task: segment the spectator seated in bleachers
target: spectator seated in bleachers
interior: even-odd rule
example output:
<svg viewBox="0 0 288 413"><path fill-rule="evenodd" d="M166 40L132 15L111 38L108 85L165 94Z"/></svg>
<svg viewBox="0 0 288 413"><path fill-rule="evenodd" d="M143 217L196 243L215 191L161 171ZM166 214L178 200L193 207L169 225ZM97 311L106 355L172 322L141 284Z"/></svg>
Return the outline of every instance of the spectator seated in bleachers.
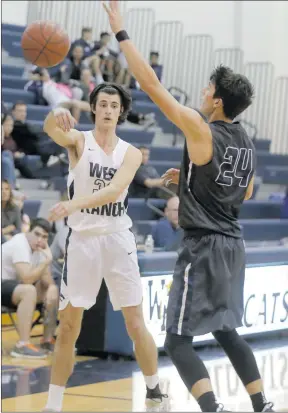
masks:
<svg viewBox="0 0 288 413"><path fill-rule="evenodd" d="M30 232L26 233L18 234L2 245L2 270L1 293L2 305L12 309L17 308L17 328L19 335L19 340L10 354L14 357L33 358L46 358L46 351L50 351L54 348L52 342L56 326L57 318L58 296L59 296L58 289L51 276L50 266L52 259L52 255L47 243L50 227L49 222L44 219L38 218L32 223ZM40 350L30 343L30 334L33 316L37 303L45 303L45 312L47 316L44 322L44 334Z"/></svg>
<svg viewBox="0 0 288 413"><path fill-rule="evenodd" d="M96 86L97 85L93 77L90 69L88 68L82 70L80 78L79 86L83 93L82 100L89 102L89 98L90 94Z"/></svg>
<svg viewBox="0 0 288 413"><path fill-rule="evenodd" d="M150 66L152 67L156 74L160 82L162 81L163 65L160 65L159 62L159 53L155 51L151 51L150 54Z"/></svg>
<svg viewBox="0 0 288 413"><path fill-rule="evenodd" d="M8 181L2 179L1 186L1 193L2 197L1 202L2 209L1 216L1 233L2 237L1 243L5 242L12 238L15 234L20 233L22 228L21 229L22 224L21 213L19 208L14 201L13 193L11 186Z"/></svg>
<svg viewBox="0 0 288 413"><path fill-rule="evenodd" d="M59 155L63 153L63 149L49 138L44 132L42 127L36 126L32 123L27 122L27 106L24 102L18 101L12 106L12 115L14 119L14 127L11 135L16 143L19 150L27 155L40 155L43 165L46 165L50 157Z"/></svg>
<svg viewBox="0 0 288 413"><path fill-rule="evenodd" d="M52 80L49 73L47 69L41 68L36 68L32 73L32 80L25 86L26 90L33 92L45 100L47 104L54 108L61 106L71 110L72 115L76 120L78 122L80 118L81 111L87 112L91 112L90 106L87 102L81 101L78 97L80 96L75 96L75 89L78 93L78 88L70 88L68 85L60 84L57 83Z"/></svg>
<svg viewBox="0 0 288 413"><path fill-rule="evenodd" d="M73 50L76 46L80 46L83 48L84 52L84 58L90 57L95 49L96 42L92 40L92 28L87 27L83 27L82 30L81 34L81 38L78 39L73 42L70 49L69 56L71 56Z"/></svg>
<svg viewBox="0 0 288 413"><path fill-rule="evenodd" d="M100 62L96 60L91 61L92 66L92 72L94 76L97 74L99 63L104 81L113 82L116 78L119 67L117 57L118 59L118 54L109 48L108 45L111 39L111 35L107 32L103 32L100 34L100 38L99 42L96 42L94 49L95 56L100 57Z"/></svg>
<svg viewBox="0 0 288 413"><path fill-rule="evenodd" d="M178 195L169 199L166 206L164 211L165 215L165 218L161 218L157 223L152 229L152 235L154 242L154 247L159 248L163 248L170 251L174 250L175 252L179 247L183 237L183 230L179 226L178 218L179 200Z"/></svg>
<svg viewBox="0 0 288 413"><path fill-rule="evenodd" d="M163 65L160 65L159 62L159 53L155 51L151 51L150 53L149 62L151 67L152 67L156 74L160 82L162 81ZM131 77L130 84L130 88L133 89L140 89L140 86L136 80L132 75Z"/></svg>
<svg viewBox="0 0 288 413"><path fill-rule="evenodd" d="M15 188L16 182L16 177L15 173L14 160L12 152L8 150L3 150L3 146L5 138L4 135L4 129L2 124L2 120L7 116L2 114L1 121L1 149L2 147L1 154L1 167L2 179L8 181L12 187L13 188Z"/></svg>
<svg viewBox="0 0 288 413"><path fill-rule="evenodd" d="M86 63L84 61L84 51L81 45L76 45L72 50L69 58L65 60L64 64L61 66L60 70L62 74L62 76L60 76L59 82L64 83L69 83L69 80L73 80L80 81L81 75L82 70L88 67Z"/></svg>
<svg viewBox="0 0 288 413"><path fill-rule="evenodd" d="M129 196L133 198L144 198L148 197L153 198L160 198L165 197L166 194L161 190L162 184L162 180L156 169L151 165L149 165L150 149L144 146L139 147L142 154L142 163L137 171L133 180L130 186L129 192Z"/></svg>
<svg viewBox="0 0 288 413"><path fill-rule="evenodd" d="M28 164L27 159L24 153L20 151L17 145L12 136L13 131L14 127L14 121L11 115L7 115L2 119L3 133L4 139L2 145L2 162L6 160L6 167L7 165L7 160L10 159L10 163L13 158L15 168L18 169L21 174L23 178L31 179L35 178L33 173ZM15 187L16 180L14 172L14 176L11 175L7 180L11 183L12 187ZM3 157L3 152L5 153Z"/></svg>

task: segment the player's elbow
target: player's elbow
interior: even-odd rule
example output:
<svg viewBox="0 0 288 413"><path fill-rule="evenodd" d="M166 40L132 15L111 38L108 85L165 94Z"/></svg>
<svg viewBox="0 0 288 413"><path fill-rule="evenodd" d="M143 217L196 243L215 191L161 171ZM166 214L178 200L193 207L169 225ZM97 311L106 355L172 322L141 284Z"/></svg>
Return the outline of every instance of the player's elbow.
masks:
<svg viewBox="0 0 288 413"><path fill-rule="evenodd" d="M243 199L248 200L252 197L253 193L253 186L252 188L248 187L248 189L245 195L245 198Z"/></svg>

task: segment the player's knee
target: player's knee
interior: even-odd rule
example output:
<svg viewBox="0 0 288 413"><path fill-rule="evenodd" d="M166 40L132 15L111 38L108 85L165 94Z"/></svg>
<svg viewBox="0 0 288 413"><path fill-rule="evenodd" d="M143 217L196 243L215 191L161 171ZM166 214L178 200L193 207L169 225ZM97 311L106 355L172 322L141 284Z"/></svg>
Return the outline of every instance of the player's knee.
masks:
<svg viewBox="0 0 288 413"><path fill-rule="evenodd" d="M59 331L58 336L62 343L67 342L75 340L75 342L80 332L81 322L79 326L79 324L77 319L72 317L66 317L60 314L60 318Z"/></svg>
<svg viewBox="0 0 288 413"><path fill-rule="evenodd" d="M144 322L143 318L139 315L134 315L136 316L132 317L128 320L126 320L126 324L127 332L132 341L136 341L140 339L141 339L141 337L145 332L146 331Z"/></svg>
<svg viewBox="0 0 288 413"><path fill-rule="evenodd" d="M175 345L173 341L173 335L167 332L164 344L164 349L168 355L171 355L173 350L175 347Z"/></svg>
<svg viewBox="0 0 288 413"><path fill-rule="evenodd" d="M182 336L175 334L167 333L166 336L164 344L164 348L167 354L173 359L173 355L174 357L179 349L180 349L180 354L182 351L183 345L190 345L192 341L192 338L187 336Z"/></svg>

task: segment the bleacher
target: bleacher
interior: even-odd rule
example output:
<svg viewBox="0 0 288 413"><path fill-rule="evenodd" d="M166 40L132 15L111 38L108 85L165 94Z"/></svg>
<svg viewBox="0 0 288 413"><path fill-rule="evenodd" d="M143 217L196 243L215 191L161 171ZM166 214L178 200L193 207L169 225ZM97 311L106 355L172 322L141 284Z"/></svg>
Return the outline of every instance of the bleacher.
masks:
<svg viewBox="0 0 288 413"><path fill-rule="evenodd" d="M22 51L20 44L23 27L6 24L2 24L2 47L8 57L2 66L2 99L8 108L17 101L26 102L28 110L27 121L41 127L45 118L49 111L49 106L36 106L33 93L23 90L27 80L22 78L24 67L24 59L21 66ZM171 167L179 167L182 154L182 147L167 145L165 137L174 133L174 127L164 116L157 106L153 104L145 93L137 90L132 90L133 104L133 109L144 114L154 112L160 130L156 146L155 129L147 131L125 125L118 128L117 132L121 138L135 145L144 144L151 148L150 162L157 170L161 174ZM264 200L260 201L256 199L245 202L241 211L240 220L247 245L261 242L276 243L282 238L288 237L288 220L281 220L281 201L277 202ZM255 139L255 144L257 151L257 175L260 179L262 185L288 185L288 155L273 154L269 152L271 143L267 140ZM65 187L65 181L63 177L67 172L67 165L57 165L50 168L41 168L40 156L28 156L30 164L38 179L45 179L52 182L53 195L50 200L53 205L55 198L55 191L62 191ZM144 199L130 199L128 212L142 236L149 234L158 217L147 205ZM44 191L38 190L39 199L30 199L25 202L25 210L32 218L43 213L42 204L46 198L42 196ZM81 131L91 129L92 125L87 114L82 114L78 127ZM161 209L165 208L163 200L153 200L153 203ZM25 191L29 192L30 188L35 188L35 182L30 184L25 179ZM9 58L17 58L20 65L9 65ZM181 143L185 141L182 136Z"/></svg>

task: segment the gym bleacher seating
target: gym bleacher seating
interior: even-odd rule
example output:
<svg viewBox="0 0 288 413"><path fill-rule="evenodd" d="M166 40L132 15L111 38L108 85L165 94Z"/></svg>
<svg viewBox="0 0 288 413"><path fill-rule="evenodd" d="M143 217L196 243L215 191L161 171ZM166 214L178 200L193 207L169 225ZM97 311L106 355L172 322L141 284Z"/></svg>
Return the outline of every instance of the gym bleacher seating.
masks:
<svg viewBox="0 0 288 413"><path fill-rule="evenodd" d="M245 240L249 242L258 241L272 241L288 236L288 220L280 220L282 201L264 201L251 200L243 203L240 213L240 222L242 226ZM2 69L2 98L9 109L17 101L24 101L27 105L27 121L33 123L41 128L45 118L51 108L47 106L35 106L34 94L23 89L28 80L22 78L24 67L3 64ZM123 125L116 130L121 138L135 145L145 145L151 149L150 162L157 170L159 174L163 174L168 168L180 166L182 155L182 148L153 146L155 131L145 131L134 128L128 128ZM270 154L270 140L255 139L254 143L257 151L257 173L264 183L288 185L288 155ZM170 121L166 119L160 110L145 93L139 90L132 90L133 109L138 112L146 114L154 111L156 120L163 133L172 134L181 133ZM128 212L135 223L138 231L144 235L151 232L151 227L155 225L159 216L146 204L144 199L130 199ZM36 176L43 179L47 178L54 182L54 188L63 191L66 184L63 174L67 172L67 165L56 165L48 169L43 167L39 156L33 155L28 157L31 166L35 172ZM23 57L20 43L24 27L7 24L2 24L2 48L12 57ZM42 201L27 200L24 204L24 211L33 219L39 212ZM87 113L82 113L79 125L79 130L90 130L92 124ZM165 201L156 199L150 201L163 212L165 205ZM58 67L50 69L51 76Z"/></svg>

